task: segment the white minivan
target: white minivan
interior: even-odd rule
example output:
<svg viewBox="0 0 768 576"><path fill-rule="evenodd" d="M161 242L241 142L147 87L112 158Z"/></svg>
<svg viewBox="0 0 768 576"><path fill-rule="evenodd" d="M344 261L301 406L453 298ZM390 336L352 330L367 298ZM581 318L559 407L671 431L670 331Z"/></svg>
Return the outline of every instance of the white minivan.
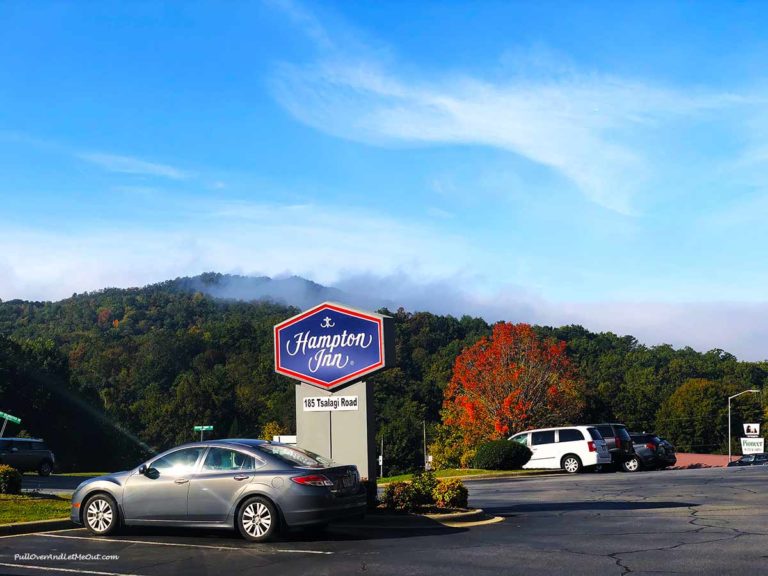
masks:
<svg viewBox="0 0 768 576"><path fill-rule="evenodd" d="M530 461L522 468L527 469L563 469L570 473L576 473L587 467L594 467L600 465L606 465L611 463L611 455L604 440L597 429L591 426L570 426L562 427L530 430L513 435L508 439L526 446L533 452Z"/></svg>

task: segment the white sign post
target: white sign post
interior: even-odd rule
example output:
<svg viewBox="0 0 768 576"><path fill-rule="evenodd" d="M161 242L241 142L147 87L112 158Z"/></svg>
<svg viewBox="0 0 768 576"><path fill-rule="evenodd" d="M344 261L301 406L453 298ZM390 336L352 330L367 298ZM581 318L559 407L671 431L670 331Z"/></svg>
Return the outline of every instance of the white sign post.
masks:
<svg viewBox="0 0 768 576"><path fill-rule="evenodd" d="M741 439L742 451L742 455L760 453L764 452L764 438L746 438L742 437Z"/></svg>
<svg viewBox="0 0 768 576"><path fill-rule="evenodd" d="M744 436L752 438L760 436L760 423L743 423L744 431Z"/></svg>

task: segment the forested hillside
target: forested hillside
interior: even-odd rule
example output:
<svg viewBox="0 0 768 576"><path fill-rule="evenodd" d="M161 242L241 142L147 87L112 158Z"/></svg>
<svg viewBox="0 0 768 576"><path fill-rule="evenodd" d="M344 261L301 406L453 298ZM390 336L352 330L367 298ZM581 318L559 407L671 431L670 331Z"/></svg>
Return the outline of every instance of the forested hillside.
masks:
<svg viewBox="0 0 768 576"><path fill-rule="evenodd" d="M59 302L0 301L0 409L22 417L24 430L48 440L66 468L113 468L135 464L148 451L162 449L193 438L193 425L214 424L216 436L260 436L266 427L294 432L293 382L273 373L273 325L297 313L299 309L264 301L219 300L196 290L202 280L223 277L209 275L192 279L180 279L138 289L109 289L77 295ZM541 335L567 341L567 351L586 385L586 421L620 420L635 428L677 434L675 426L691 428L691 416L661 413L658 409L691 378L705 379L719 389L763 387L768 376L766 363L744 363L719 350L702 354L690 349L675 350L669 346L645 347L630 336L595 334L577 326L535 329ZM439 422L445 385L450 381L454 360L464 347L491 333L483 319L381 310L395 318L397 340L396 367L373 377L379 434L384 438L389 473L418 466L422 457L422 421L426 421L429 432ZM708 450L721 447L722 433L695 449Z"/></svg>

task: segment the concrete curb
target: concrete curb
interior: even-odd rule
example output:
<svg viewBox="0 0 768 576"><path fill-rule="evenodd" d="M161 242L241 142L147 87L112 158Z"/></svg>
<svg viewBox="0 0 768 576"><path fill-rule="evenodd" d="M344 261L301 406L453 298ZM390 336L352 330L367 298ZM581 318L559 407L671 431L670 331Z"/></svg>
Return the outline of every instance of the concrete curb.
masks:
<svg viewBox="0 0 768 576"><path fill-rule="evenodd" d="M10 535L52 531L76 527L77 526L68 519L57 519L53 520L48 520L13 523L0 525L0 535Z"/></svg>
<svg viewBox="0 0 768 576"><path fill-rule="evenodd" d="M341 522L335 525L340 525L362 529L425 530L440 528L458 528L483 525L500 522L504 518L487 515L483 509L474 509L462 512L423 514L375 514L367 515L365 520L351 524Z"/></svg>

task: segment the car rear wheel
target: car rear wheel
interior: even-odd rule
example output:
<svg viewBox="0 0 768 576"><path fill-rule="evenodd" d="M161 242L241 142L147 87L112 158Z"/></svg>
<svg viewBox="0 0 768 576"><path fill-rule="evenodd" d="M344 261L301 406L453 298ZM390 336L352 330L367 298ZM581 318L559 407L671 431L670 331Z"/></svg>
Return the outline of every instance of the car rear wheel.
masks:
<svg viewBox="0 0 768 576"><path fill-rule="evenodd" d="M571 454L564 456L561 463L561 467L567 472L572 474L580 472L582 469L582 463L578 456Z"/></svg>
<svg viewBox="0 0 768 576"><path fill-rule="evenodd" d="M249 499L242 505L239 511L237 519L237 526L240 533L245 539L254 542L262 542L268 540L273 537L277 529L279 518L274 504L264 497L258 496Z"/></svg>
<svg viewBox="0 0 768 576"><path fill-rule="evenodd" d="M117 506L114 500L109 496L105 494L97 494L87 499L84 506L83 518L86 528L93 534L102 536L114 533L119 524L119 514Z"/></svg>
<svg viewBox="0 0 768 576"><path fill-rule="evenodd" d="M635 456L634 456L629 459L623 462L622 467L624 471L629 472L637 472L640 468L640 463L639 459Z"/></svg>
<svg viewBox="0 0 768 576"><path fill-rule="evenodd" d="M48 476L52 473L53 467L50 461L46 460L41 463L38 469L38 474L41 476Z"/></svg>

